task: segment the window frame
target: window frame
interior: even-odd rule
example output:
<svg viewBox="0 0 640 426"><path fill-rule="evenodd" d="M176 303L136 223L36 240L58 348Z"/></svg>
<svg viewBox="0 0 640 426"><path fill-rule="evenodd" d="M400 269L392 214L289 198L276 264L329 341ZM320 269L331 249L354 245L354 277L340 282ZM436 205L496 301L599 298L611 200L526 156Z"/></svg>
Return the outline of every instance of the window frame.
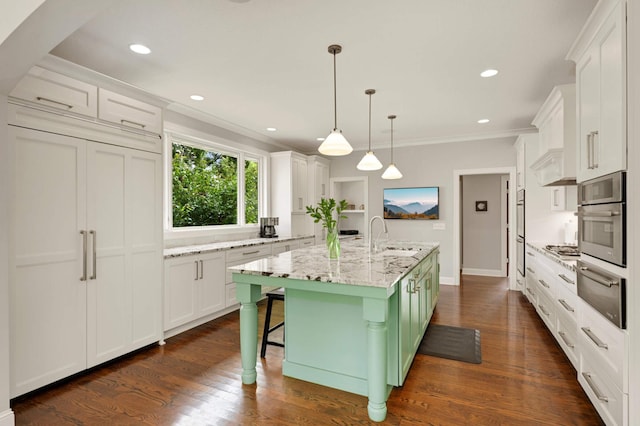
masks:
<svg viewBox="0 0 640 426"><path fill-rule="evenodd" d="M245 214L245 160L258 161L258 217L266 216L268 209L267 200L268 152L255 149L210 135L202 135L196 136L175 131L166 130L164 155L165 159L164 218L164 230L166 238L192 237L245 232L257 232L260 223L247 224ZM234 157L237 159L237 183L238 187L237 206L237 223L228 225L214 225L173 228L173 188L172 147L174 143L185 145Z"/></svg>

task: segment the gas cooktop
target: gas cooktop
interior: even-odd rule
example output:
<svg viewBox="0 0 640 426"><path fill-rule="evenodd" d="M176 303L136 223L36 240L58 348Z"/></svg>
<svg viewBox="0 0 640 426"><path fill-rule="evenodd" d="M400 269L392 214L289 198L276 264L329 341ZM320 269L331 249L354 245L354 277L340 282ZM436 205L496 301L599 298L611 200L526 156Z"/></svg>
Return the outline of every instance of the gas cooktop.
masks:
<svg viewBox="0 0 640 426"><path fill-rule="evenodd" d="M580 253L577 246L573 245L546 245L545 248L548 251L552 252L552 253L562 257L575 258L579 257Z"/></svg>

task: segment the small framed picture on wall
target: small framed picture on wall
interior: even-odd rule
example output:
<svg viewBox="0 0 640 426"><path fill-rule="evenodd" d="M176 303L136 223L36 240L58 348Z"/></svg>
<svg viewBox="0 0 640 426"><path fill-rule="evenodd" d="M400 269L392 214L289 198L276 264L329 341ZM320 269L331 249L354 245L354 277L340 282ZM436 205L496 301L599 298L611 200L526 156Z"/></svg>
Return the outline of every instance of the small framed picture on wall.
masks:
<svg viewBox="0 0 640 426"><path fill-rule="evenodd" d="M488 210L488 208L487 201L475 201L475 211L478 212L487 212Z"/></svg>

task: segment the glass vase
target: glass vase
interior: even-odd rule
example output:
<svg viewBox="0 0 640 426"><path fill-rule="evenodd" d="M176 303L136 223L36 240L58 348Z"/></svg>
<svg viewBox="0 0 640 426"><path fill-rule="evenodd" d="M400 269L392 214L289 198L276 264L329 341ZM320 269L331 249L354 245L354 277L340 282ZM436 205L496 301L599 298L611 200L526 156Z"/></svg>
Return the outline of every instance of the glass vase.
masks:
<svg viewBox="0 0 640 426"><path fill-rule="evenodd" d="M330 259L338 259L340 255L340 242L338 236L338 232L336 228L331 230L327 230L326 243Z"/></svg>

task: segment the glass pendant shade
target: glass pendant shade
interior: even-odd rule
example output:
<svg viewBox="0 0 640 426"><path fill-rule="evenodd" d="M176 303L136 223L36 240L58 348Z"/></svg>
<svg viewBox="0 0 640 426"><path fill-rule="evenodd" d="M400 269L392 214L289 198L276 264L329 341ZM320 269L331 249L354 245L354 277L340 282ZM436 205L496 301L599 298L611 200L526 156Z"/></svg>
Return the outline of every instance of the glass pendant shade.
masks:
<svg viewBox="0 0 640 426"><path fill-rule="evenodd" d="M342 156L350 154L353 150L353 149L342 133L342 131L338 129L337 120L337 100L336 77L336 60L335 55L340 53L343 48L339 45L330 45L328 48L328 52L333 55L333 73L334 105L334 128L327 138L323 142L318 149L321 154L331 156Z"/></svg>
<svg viewBox="0 0 640 426"><path fill-rule="evenodd" d="M394 163L391 163L387 168L383 174L381 178L389 180L394 179L399 179L403 177L402 173L399 170L395 165Z"/></svg>
<svg viewBox="0 0 640 426"><path fill-rule="evenodd" d="M382 163L378 160L373 151L368 151L363 157L358 164L357 167L358 170L367 171L378 170L382 168Z"/></svg>
<svg viewBox="0 0 640 426"><path fill-rule="evenodd" d="M322 143L318 149L318 151L322 154L330 156L341 156L350 154L353 150L353 149L340 130L334 129L326 139Z"/></svg>

